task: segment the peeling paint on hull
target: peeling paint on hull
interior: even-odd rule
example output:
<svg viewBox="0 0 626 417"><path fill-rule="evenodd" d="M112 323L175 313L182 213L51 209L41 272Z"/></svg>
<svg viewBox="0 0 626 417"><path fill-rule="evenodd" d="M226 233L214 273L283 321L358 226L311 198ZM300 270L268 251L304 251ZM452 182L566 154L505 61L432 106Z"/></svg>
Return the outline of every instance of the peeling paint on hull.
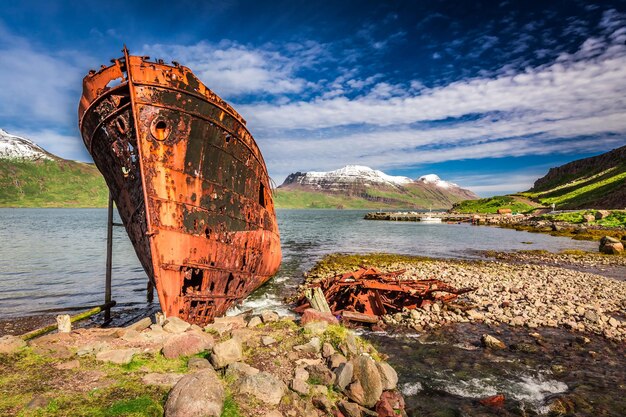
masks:
<svg viewBox="0 0 626 417"><path fill-rule="evenodd" d="M125 48L123 57L97 72L92 72L83 80L83 94L79 107L80 130L85 144L109 186L120 215L142 265L157 289L161 306L167 316L176 316L200 325L208 323L263 284L277 271L281 261L280 241L269 179L264 161L257 145L245 126L245 121L235 110L202 84L187 67L148 61L147 57L129 56Z"/></svg>

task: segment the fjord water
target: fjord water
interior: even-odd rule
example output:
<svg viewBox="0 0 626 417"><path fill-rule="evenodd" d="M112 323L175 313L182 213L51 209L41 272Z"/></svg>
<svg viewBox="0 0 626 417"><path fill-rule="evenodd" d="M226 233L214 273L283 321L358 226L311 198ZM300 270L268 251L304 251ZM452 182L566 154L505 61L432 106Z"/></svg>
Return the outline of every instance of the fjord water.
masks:
<svg viewBox="0 0 626 417"><path fill-rule="evenodd" d="M71 307L100 304L103 300L104 274L106 247L106 209L0 209L0 317L23 316ZM243 306L270 304L279 305L284 295L302 281L302 274L325 254L336 252L356 253L365 252L383 252L440 257L469 258L477 256L472 251L495 249L499 250L544 249L555 251L567 248L580 249L594 249L593 243L491 227L477 227L466 225L424 224L405 222L366 221L362 219L366 211L353 210L277 210L283 254L283 264L277 276L253 295ZM115 227L113 250L113 297L121 308L145 305L146 276L122 227Z"/></svg>
<svg viewBox="0 0 626 417"><path fill-rule="evenodd" d="M476 258L478 250L500 250L543 249L553 251L568 249L594 250L595 243L491 227L477 227L465 224L427 224L362 220L366 211L342 210L277 210L283 254L283 263L277 276L254 293L232 312L264 308L288 310L281 300L302 282L304 273L325 254L337 252L351 253L382 252L450 258ZM76 306L97 305L103 301L107 213L105 209L0 209L0 318L50 313ZM532 415L543 410L546 398L569 389L568 383L556 380L547 372L550 363L524 362L514 358L490 357L479 352L456 348L460 338L477 341L481 329L460 329L454 337L444 335L438 340L422 341L417 334L366 334L399 370L401 387L407 399L410 415L465 415L460 410L476 398L502 391L517 401L519 412L509 410L499 415ZM146 304L146 276L122 227L114 229L113 262L113 297L118 303L116 310L152 311L156 306Z"/></svg>

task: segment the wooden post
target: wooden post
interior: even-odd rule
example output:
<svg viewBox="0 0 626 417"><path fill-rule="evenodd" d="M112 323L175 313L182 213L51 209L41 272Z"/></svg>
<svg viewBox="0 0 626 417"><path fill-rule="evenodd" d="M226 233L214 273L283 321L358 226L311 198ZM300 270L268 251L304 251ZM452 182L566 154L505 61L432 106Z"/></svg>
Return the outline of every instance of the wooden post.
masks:
<svg viewBox="0 0 626 417"><path fill-rule="evenodd" d="M309 288L305 290L305 296L309 302L312 308L321 312L325 312L332 313L326 299L322 291L318 286L314 288Z"/></svg>
<svg viewBox="0 0 626 417"><path fill-rule="evenodd" d="M111 296L112 266L112 244L113 238L112 234L113 224L113 200L111 192L109 191L108 215L107 232L107 251L106 266L105 289L105 305L110 305L112 294ZM105 309L105 323L111 321L110 307Z"/></svg>

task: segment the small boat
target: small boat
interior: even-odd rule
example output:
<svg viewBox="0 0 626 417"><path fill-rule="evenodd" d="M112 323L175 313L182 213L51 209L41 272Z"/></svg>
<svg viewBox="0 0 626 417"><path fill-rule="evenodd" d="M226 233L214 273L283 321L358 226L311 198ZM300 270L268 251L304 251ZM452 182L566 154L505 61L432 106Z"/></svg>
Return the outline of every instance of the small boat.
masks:
<svg viewBox="0 0 626 417"><path fill-rule="evenodd" d="M442 223L442 222L441 218L432 216L432 210L430 209L427 216L423 217L420 217L420 222L429 223Z"/></svg>
<svg viewBox="0 0 626 417"><path fill-rule="evenodd" d="M151 61L149 57L131 56L124 46L123 56L97 71L90 71L83 81L83 92L79 106L79 126L85 145L106 181L121 218L143 268L156 287L163 312L200 325L208 323L263 284L278 270L281 260L280 242L269 177L263 157L244 120L232 107L200 82L190 69L173 62L170 66L161 60Z"/></svg>

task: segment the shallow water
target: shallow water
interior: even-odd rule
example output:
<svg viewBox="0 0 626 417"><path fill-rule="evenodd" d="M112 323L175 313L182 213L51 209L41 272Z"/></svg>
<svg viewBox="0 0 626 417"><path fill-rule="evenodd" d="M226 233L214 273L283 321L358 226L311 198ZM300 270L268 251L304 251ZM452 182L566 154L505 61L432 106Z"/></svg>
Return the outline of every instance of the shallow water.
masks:
<svg viewBox="0 0 626 417"><path fill-rule="evenodd" d="M101 304L103 300L107 209L0 209L0 317L30 315L63 308ZM567 248L590 249L595 247L594 243L490 227L476 227L468 225L426 224L400 222L364 221L363 217L366 211L344 210L277 210L283 251L283 264L275 279L256 292L245 304L244 308L262 305L279 305L283 296L301 282L303 273L325 254L336 252L388 252L440 257L476 257L472 250L495 249L501 250L544 249L556 251ZM146 306L146 277L123 228L115 227L114 232L113 259L113 297L122 308Z"/></svg>

